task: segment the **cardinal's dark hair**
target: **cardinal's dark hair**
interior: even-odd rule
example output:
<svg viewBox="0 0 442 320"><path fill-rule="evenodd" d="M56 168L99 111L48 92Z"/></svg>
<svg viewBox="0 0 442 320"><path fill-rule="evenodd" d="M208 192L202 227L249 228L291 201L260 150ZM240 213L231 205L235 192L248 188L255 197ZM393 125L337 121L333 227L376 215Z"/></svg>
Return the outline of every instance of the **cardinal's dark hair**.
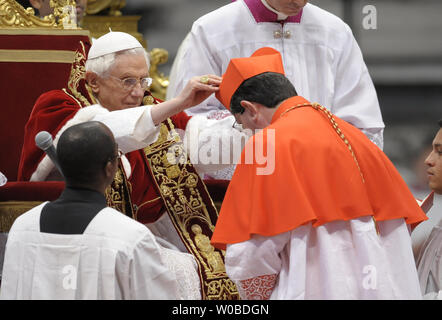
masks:
<svg viewBox="0 0 442 320"><path fill-rule="evenodd" d="M274 108L281 102L289 98L298 95L292 83L282 74L271 72L266 72L261 74L260 74L246 80L238 87L231 99L230 109L233 114L238 113L244 113L244 108L239 104L243 100L259 103L269 108Z"/></svg>

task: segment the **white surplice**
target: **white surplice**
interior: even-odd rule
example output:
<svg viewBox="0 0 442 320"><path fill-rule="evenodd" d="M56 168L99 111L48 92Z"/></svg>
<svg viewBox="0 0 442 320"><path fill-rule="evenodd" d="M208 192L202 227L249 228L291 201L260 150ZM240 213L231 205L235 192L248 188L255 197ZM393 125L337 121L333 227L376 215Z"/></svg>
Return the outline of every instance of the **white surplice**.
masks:
<svg viewBox="0 0 442 320"><path fill-rule="evenodd" d="M425 299L437 299L442 300L442 213L442 195L434 194L434 201L432 207L426 212L428 220L421 223L413 230L412 237L413 248L421 289Z"/></svg>
<svg viewBox="0 0 442 320"><path fill-rule="evenodd" d="M359 47L349 27L338 17L309 3L304 7L300 23L257 22L249 9L243 0L238 0L207 14L195 21L189 34L183 42L178 55L171 74L171 81L167 94L168 98L177 96L191 77L204 74L223 75L231 58L248 57L259 48L267 46L275 48L282 55L286 76L294 85L298 94L313 102L317 102L330 109L332 113L360 129L375 143L381 148L383 147L383 131L384 125L375 89ZM212 96L199 105L185 111L190 114L221 112L224 108L216 98Z"/></svg>
<svg viewBox="0 0 442 320"><path fill-rule="evenodd" d="M40 215L45 202L17 218L8 234L0 294L0 299L197 299L200 292L195 260L191 255L161 248L157 243L152 233L143 225L111 208L102 209L90 222L83 234L77 235L49 234L40 232ZM193 292L187 292L182 288L197 290Z"/></svg>
<svg viewBox="0 0 442 320"><path fill-rule="evenodd" d="M378 224L379 236L372 218L367 216L348 221L334 221L315 228L309 223L288 232L269 237L255 235L248 241L227 245L226 258L226 270L228 275L237 285L242 297L248 299L399 299L421 299L422 297L413 255L409 230L403 219L376 222Z"/></svg>
<svg viewBox="0 0 442 320"><path fill-rule="evenodd" d="M434 226L429 236L423 245L416 261L420 284L425 299L437 299L442 300L442 220L440 220L438 225Z"/></svg>

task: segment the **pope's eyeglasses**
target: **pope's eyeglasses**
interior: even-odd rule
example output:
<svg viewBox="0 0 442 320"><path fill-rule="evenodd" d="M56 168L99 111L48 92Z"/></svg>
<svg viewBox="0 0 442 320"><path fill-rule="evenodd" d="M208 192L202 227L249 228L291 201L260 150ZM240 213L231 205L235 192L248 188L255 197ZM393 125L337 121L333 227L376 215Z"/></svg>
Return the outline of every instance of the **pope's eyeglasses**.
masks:
<svg viewBox="0 0 442 320"><path fill-rule="evenodd" d="M139 78L130 77L123 79L121 79L110 75L108 76L112 78L119 81L122 87L125 91L131 91L139 82L141 89L146 90L148 90L152 83L152 78L148 77L137 79Z"/></svg>
<svg viewBox="0 0 442 320"><path fill-rule="evenodd" d="M241 131L243 129L242 124L238 123L237 120L235 120L232 126L232 128L236 129Z"/></svg>

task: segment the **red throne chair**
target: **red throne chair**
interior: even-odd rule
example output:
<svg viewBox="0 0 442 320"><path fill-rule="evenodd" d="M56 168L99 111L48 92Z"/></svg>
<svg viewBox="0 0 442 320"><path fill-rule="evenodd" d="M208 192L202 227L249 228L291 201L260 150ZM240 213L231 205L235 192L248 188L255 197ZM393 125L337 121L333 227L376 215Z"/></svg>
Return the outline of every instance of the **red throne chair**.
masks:
<svg viewBox="0 0 442 320"><path fill-rule="evenodd" d="M64 29L58 21L62 21L62 17L55 18L52 14L49 19L43 21L24 9L13 0L3 0L0 9L0 82L1 94L0 119L0 145L1 149L0 162L0 170L6 177L8 181L5 186L0 186L0 232L8 232L13 222L17 216L42 202L56 199L64 188L64 182L29 182L17 181L17 175L24 134L24 128L36 100L41 94L47 91L66 87L71 73L71 66L75 59L77 50L88 50L91 42L88 30L76 29Z"/></svg>

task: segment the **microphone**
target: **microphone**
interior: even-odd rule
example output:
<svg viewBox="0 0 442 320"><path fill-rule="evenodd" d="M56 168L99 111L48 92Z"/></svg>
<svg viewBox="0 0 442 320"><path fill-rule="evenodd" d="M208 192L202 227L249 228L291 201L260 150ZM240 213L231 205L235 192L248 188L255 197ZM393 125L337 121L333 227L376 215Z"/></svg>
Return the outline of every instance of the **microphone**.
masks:
<svg viewBox="0 0 442 320"><path fill-rule="evenodd" d="M35 140L36 146L45 152L52 161L62 176L63 176L63 174L58 162L58 161L55 148L53 144L53 140L51 134L46 131L41 131L35 136Z"/></svg>

